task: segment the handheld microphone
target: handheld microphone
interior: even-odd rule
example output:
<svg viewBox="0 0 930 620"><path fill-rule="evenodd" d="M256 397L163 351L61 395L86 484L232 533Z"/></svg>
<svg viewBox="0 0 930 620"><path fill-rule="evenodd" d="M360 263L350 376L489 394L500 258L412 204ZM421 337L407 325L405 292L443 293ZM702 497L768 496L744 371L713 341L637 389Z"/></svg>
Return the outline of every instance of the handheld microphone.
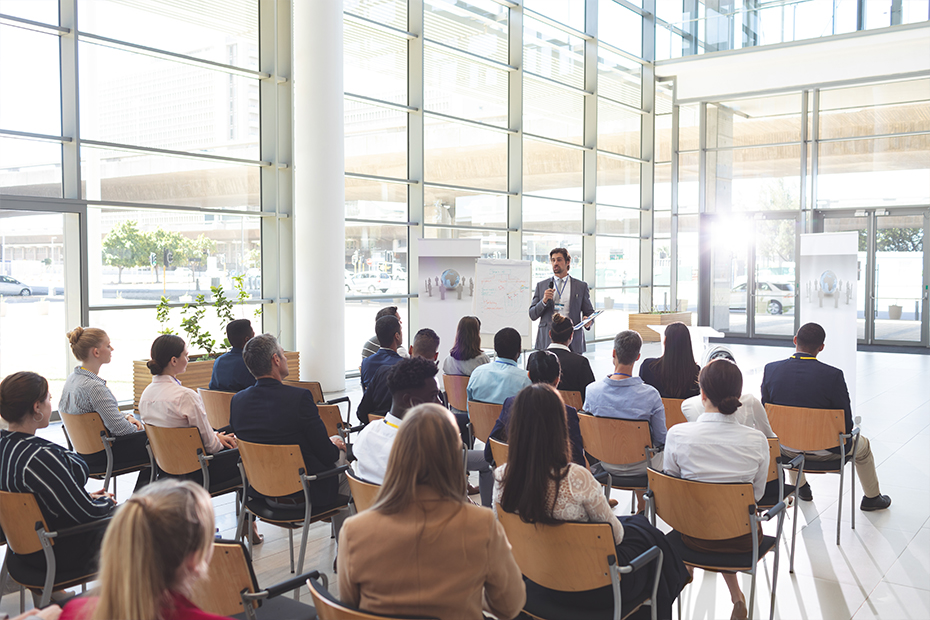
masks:
<svg viewBox="0 0 930 620"><path fill-rule="evenodd" d="M550 278L549 286L548 287L549 289L553 289L554 287L554 279L552 278Z"/></svg>

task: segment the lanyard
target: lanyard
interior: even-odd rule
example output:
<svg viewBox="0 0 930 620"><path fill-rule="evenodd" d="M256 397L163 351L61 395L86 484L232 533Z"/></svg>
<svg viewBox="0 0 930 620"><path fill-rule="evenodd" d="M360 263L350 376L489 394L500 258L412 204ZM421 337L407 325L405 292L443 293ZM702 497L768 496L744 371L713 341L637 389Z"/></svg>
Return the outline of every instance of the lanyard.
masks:
<svg viewBox="0 0 930 620"><path fill-rule="evenodd" d="M384 422L385 424L393 428L398 429L399 429L399 425L394 424L387 421L385 417Z"/></svg>
<svg viewBox="0 0 930 620"><path fill-rule="evenodd" d="M632 375L625 373L612 373L608 376L610 377L617 376L622 376L630 378Z"/></svg>
<svg viewBox="0 0 930 620"><path fill-rule="evenodd" d="M796 358L794 359L805 360L814 360L818 359L816 357L806 356L800 356L796 355L792 357Z"/></svg>

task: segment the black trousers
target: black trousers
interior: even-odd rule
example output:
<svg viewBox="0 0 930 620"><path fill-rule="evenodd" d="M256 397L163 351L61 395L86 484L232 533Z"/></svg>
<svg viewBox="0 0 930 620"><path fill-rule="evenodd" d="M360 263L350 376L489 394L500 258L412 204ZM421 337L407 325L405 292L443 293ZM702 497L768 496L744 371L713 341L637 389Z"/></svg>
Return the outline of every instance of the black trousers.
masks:
<svg viewBox="0 0 930 620"><path fill-rule="evenodd" d="M147 439L146 432L142 430L123 436L116 437L111 447L114 460L113 470L117 471L120 469L149 463L149 457L146 449ZM105 450L91 455L81 455L89 467L92 473L102 473L106 472L107 458ZM147 484L150 478L150 469L144 469L139 472L134 490L138 490Z"/></svg>

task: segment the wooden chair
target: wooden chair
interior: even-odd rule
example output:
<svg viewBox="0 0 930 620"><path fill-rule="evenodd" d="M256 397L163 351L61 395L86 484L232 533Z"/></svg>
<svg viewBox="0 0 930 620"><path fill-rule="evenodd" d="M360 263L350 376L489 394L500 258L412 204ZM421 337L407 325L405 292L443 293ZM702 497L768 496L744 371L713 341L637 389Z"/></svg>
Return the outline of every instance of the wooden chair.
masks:
<svg viewBox="0 0 930 620"><path fill-rule="evenodd" d="M240 481L234 478L229 480L211 480L209 462L214 459L214 455L206 454L198 428L193 427L169 428L146 424L145 430L149 440L148 448L152 467L152 482L156 475L156 464L166 475L180 477L188 477L199 471L202 475L202 485L213 497L231 492L237 492L243 488Z"/></svg>
<svg viewBox="0 0 930 620"><path fill-rule="evenodd" d="M347 435L346 431L347 425L343 420L338 405L332 404L317 404L318 412L326 428L327 435L331 437L334 436L340 436L345 440Z"/></svg>
<svg viewBox="0 0 930 620"><path fill-rule="evenodd" d="M629 616L645 604L651 605L652 620L657 618L656 597L664 557L660 549L654 545L623 568L617 565L613 534L609 525L604 523L563 523L556 525L525 523L518 515L505 512L498 504L496 513L512 547L513 556L527 581L526 603L523 611L535 618L543 619L575 617L578 611L559 600L553 600L552 590L560 592L581 592L612 585L613 599L612 618L618 620ZM638 571L651 564L656 559L650 597L643 600L623 601L620 592L621 575ZM608 617L586 609L587 617Z"/></svg>
<svg viewBox="0 0 930 620"><path fill-rule="evenodd" d="M366 481L360 478L350 469L346 473L354 504L358 513L368 509L373 504L380 490L381 486L377 484Z"/></svg>
<svg viewBox="0 0 930 620"><path fill-rule="evenodd" d="M494 461L497 467L507 463L509 452L509 448L508 444L499 441L493 438L489 438L489 440Z"/></svg>
<svg viewBox="0 0 930 620"><path fill-rule="evenodd" d="M665 410L665 420L667 429L669 429L676 424L687 423L687 419L682 412L682 407L683 399L662 398L663 405Z"/></svg>
<svg viewBox="0 0 930 620"><path fill-rule="evenodd" d="M254 518L288 529L290 556L290 571L294 572L293 530L300 527L302 531L297 571L302 573L309 527L314 522L333 517L347 506L350 498L346 496L338 496L335 504L315 511L310 498L309 482L336 476L347 469L347 464L313 475L306 475L306 467L299 445L273 445L248 442L240 439L238 443L241 457L240 468L243 489L251 489L265 497L251 498L246 494L237 529L237 539L241 539L243 532L251 532ZM286 508L271 508L264 498L284 497L303 492L304 504ZM248 536L250 553L252 549L252 537Z"/></svg>
<svg viewBox="0 0 930 620"><path fill-rule="evenodd" d="M384 620L388 619L397 620L439 620L431 617L399 615L382 615L365 612L342 603L327 590L326 583L321 584L312 578L307 580L307 585L311 593L319 620Z"/></svg>
<svg viewBox="0 0 930 620"><path fill-rule="evenodd" d="M479 440L486 444L496 422L502 409L502 404L483 403L475 401L467 401L467 409L470 422L470 430L474 438Z"/></svg>
<svg viewBox="0 0 930 620"><path fill-rule="evenodd" d="M99 414L95 412L90 412L83 414L70 414L59 412L68 437L75 452L81 455L90 455L105 451L107 459L105 471L91 471L88 477L104 481L104 490L108 490L110 480L120 475L140 471L150 466L148 463L136 464L123 466L115 462L111 446L116 442L116 438L110 436ZM114 498L118 489L114 479Z"/></svg>
<svg viewBox="0 0 930 620"><path fill-rule="evenodd" d="M558 390L565 404L579 410L583 409L583 399L580 391Z"/></svg>
<svg viewBox="0 0 930 620"><path fill-rule="evenodd" d="M195 583L192 589L191 601L204 611L221 616L230 616L252 620L274 620L285 618L296 620L315 620L316 612L313 606L279 596L291 590L298 590L308 578L326 578L315 570L264 589L260 589L253 569L251 557L241 542L217 539L213 547L213 554L206 575Z"/></svg>
<svg viewBox="0 0 930 620"><path fill-rule="evenodd" d="M752 579L749 596L749 618L753 617L757 563L771 550L775 550L770 607L770 620L774 615L779 559L779 545L783 524L785 504L781 501L761 516L757 516L752 483L709 483L686 480L667 475L650 468L647 472L649 483L647 502L653 526L657 515L674 530L666 535L667 541L676 549L685 564L715 572L750 572ZM707 540L723 540L751 534L752 551L743 553L707 553L695 551L683 543L682 535ZM761 544L756 534L759 523L778 517L776 537L764 536Z"/></svg>
<svg viewBox="0 0 930 620"><path fill-rule="evenodd" d="M218 430L229 426L230 410L230 404L235 392L230 392L211 390L203 388L198 388L198 392L202 399L209 423L214 430Z"/></svg>
<svg viewBox="0 0 930 620"><path fill-rule="evenodd" d="M613 418L598 417L579 411L579 423L585 450L592 456L604 463L619 465L638 463L646 460L648 466L654 453L652 446L648 421L624 420ZM621 476L608 474L609 485L605 487L605 493L609 500L610 488L634 491L645 491L648 485L647 475Z"/></svg>
<svg viewBox="0 0 930 620"><path fill-rule="evenodd" d="M289 386L296 387L309 390L315 403L325 402L321 385L319 382L311 381L306 381L290 380L284 379L282 383Z"/></svg>
<svg viewBox="0 0 930 620"><path fill-rule="evenodd" d="M92 531L105 529L109 522L108 518L53 531L49 528L33 494L23 493L0 492L0 525L7 540L7 549L2 570L8 573L15 582L34 592L41 593L39 608L49 604L53 591L93 581L96 577L96 554L88 554L79 569L64 571L58 570L54 541L73 536L85 536ZM22 561L24 555L43 552L46 565L45 574ZM23 596L21 598L21 613L24 606Z"/></svg>
<svg viewBox="0 0 930 620"><path fill-rule="evenodd" d="M842 511L845 464L851 463L850 487L851 513L851 528L855 529L856 508L855 503L855 458L860 430L857 425L850 433L846 434L844 410L838 409L816 409L786 406L767 403L765 406L773 432L777 435L782 446L787 446L805 455L802 469L805 474L839 473L839 490L837 522L836 544L840 545L840 532ZM817 461L805 458L808 452L839 447L840 453L835 460ZM851 451L847 455L845 443L846 439L852 439Z"/></svg>
<svg viewBox="0 0 930 620"><path fill-rule="evenodd" d="M351 402L349 397L345 396L328 401L324 400L324 396L320 382L312 381L297 381L285 380L281 383L290 386L309 390L314 402L318 407L319 412L330 436L339 435L348 445L350 441L349 436L351 432L361 430L362 426L355 428L351 427L348 421L351 414ZM338 404L347 402L347 414L343 420Z"/></svg>
<svg viewBox="0 0 930 620"><path fill-rule="evenodd" d="M467 395L466 391L470 376L466 375L443 375L443 383L449 406L454 409L463 412L467 411L468 405Z"/></svg>
<svg viewBox="0 0 930 620"><path fill-rule="evenodd" d="M369 424L373 422L383 420L384 416L373 414L369 414Z"/></svg>

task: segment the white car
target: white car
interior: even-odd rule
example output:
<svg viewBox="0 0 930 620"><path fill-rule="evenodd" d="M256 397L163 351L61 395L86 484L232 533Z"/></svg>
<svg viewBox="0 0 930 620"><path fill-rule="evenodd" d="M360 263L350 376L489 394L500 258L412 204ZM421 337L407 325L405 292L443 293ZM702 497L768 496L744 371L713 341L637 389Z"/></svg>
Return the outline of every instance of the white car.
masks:
<svg viewBox="0 0 930 620"><path fill-rule="evenodd" d="M770 315L778 315L793 309L795 303L794 284L765 281L756 283L756 308L765 308ZM730 310L745 310L747 302L747 285L743 283L731 289L730 304Z"/></svg>
<svg viewBox="0 0 930 620"><path fill-rule="evenodd" d="M30 296L33 288L9 276L0 276L0 295L11 296Z"/></svg>

